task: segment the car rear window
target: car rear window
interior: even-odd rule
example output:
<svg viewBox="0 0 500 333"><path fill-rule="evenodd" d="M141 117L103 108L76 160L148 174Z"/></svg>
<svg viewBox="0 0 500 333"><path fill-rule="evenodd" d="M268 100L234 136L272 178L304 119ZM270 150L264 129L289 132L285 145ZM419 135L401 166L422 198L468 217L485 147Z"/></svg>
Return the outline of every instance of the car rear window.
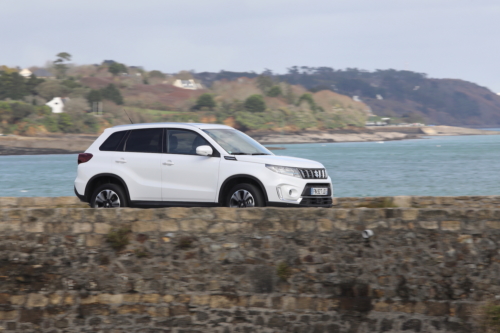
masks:
<svg viewBox="0 0 500 333"><path fill-rule="evenodd" d="M125 151L130 152L157 153L161 153L161 141L163 129L159 128L155 129L146 129L132 130L129 135L125 144Z"/></svg>
<svg viewBox="0 0 500 333"><path fill-rule="evenodd" d="M116 132L110 135L100 147L99 150L104 151L115 151L123 138L127 131L119 131L121 132Z"/></svg>

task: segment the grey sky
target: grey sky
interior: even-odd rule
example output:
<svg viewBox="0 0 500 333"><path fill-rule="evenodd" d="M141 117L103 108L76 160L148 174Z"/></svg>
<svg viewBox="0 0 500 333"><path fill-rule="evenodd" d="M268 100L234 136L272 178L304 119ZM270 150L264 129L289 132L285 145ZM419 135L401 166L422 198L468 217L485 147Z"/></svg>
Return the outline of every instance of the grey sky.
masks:
<svg viewBox="0 0 500 333"><path fill-rule="evenodd" d="M500 50L498 39L500 28L500 1L495 0L213 0L172 1L168 0L29 0L0 0L0 64L24 67L43 64L57 53L63 51L71 53L76 64L100 63L103 59L111 59L131 65L142 65L148 70L157 69L167 72L176 72L180 70L212 71L227 70L260 72L266 68L282 73L290 66L326 66L336 68L356 67L369 70L392 68L423 72L438 78L458 78L474 82L500 93Z"/></svg>

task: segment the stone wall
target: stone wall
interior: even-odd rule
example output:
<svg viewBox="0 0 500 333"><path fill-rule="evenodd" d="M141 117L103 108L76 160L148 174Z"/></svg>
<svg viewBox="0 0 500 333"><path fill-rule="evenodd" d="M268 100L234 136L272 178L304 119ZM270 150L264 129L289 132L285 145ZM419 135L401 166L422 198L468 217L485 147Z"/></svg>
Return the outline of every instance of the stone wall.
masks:
<svg viewBox="0 0 500 333"><path fill-rule="evenodd" d="M192 208L98 210L77 208L0 209L0 327L6 332L134 332L138 333L195 332L295 332L299 333L346 332L472 332L477 328L475 312L482 304L500 295L499 274L500 209L416 209L412 208L302 209L264 208L260 209ZM113 249L107 237L121 233L129 241L123 249ZM366 242L361 236L363 229L371 229L376 234Z"/></svg>
<svg viewBox="0 0 500 333"><path fill-rule="evenodd" d="M405 208L449 208L453 207L472 208L500 208L500 196L446 196L442 197L424 196L391 196L387 197L344 197L334 198L333 203L333 208L394 208L398 207ZM52 207L60 208L64 207L87 208L88 204L80 202L76 196L70 197L0 197L0 208L37 207L43 208Z"/></svg>

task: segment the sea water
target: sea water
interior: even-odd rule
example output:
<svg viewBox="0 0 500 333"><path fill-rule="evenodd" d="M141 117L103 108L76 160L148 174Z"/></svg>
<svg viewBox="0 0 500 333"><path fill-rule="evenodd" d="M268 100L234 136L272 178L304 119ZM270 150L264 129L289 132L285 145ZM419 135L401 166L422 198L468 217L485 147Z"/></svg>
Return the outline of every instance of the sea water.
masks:
<svg viewBox="0 0 500 333"><path fill-rule="evenodd" d="M334 195L338 197L414 195L429 196L496 195L500 195L500 135L489 136L449 136L429 137L421 139L398 141L348 143L329 143L272 145L286 149L272 151L277 155L285 155L315 160L324 164L333 182ZM44 155L0 156L0 196L74 196L73 185L77 167L77 155Z"/></svg>

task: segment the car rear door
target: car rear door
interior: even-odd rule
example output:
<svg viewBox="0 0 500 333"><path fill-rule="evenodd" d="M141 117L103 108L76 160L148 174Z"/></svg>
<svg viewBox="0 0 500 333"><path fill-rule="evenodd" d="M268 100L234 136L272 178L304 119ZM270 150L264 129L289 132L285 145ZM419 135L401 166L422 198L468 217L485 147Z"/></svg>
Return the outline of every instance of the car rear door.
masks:
<svg viewBox="0 0 500 333"><path fill-rule="evenodd" d="M163 128L150 128L142 129L130 130L121 151L114 152L114 158L112 162L115 166L115 173L121 177L126 182L129 192L131 201L161 201L161 192L162 182L161 167L163 132Z"/></svg>
<svg viewBox="0 0 500 333"><path fill-rule="evenodd" d="M214 156L201 156L196 154L196 147L203 145L211 145L200 134L190 130L182 129L167 129L165 137L165 152L162 156L162 200L168 202L201 202L212 203L216 202L216 196L219 172L220 154L214 149Z"/></svg>

